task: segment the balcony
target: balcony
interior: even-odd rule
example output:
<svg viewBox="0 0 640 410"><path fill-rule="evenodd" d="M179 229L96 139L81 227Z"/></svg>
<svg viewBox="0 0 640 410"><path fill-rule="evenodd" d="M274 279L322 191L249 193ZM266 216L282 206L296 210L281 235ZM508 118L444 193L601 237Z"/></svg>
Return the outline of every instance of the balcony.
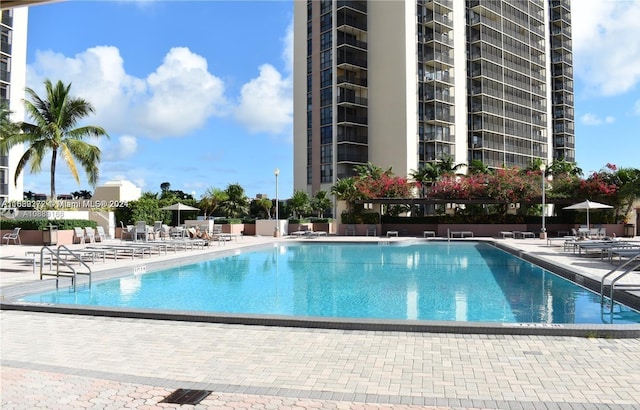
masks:
<svg viewBox="0 0 640 410"><path fill-rule="evenodd" d="M360 97L353 95L342 95L342 94L338 96L337 101L338 104L350 104L363 106L367 106L368 102L367 98Z"/></svg>
<svg viewBox="0 0 640 410"><path fill-rule="evenodd" d="M368 82L366 78L358 77L350 75L346 76L338 76L336 80L338 85L343 85L347 84L351 85L355 85L363 87L367 87Z"/></svg>
<svg viewBox="0 0 640 410"><path fill-rule="evenodd" d="M339 123L351 123L356 124L367 125L368 121L368 118L366 114L360 114L360 115L338 112L338 116L337 121Z"/></svg>
<svg viewBox="0 0 640 410"><path fill-rule="evenodd" d="M342 32L338 32L337 46L339 47L345 45L356 47L363 50L367 50L367 44L366 42L355 39L351 36L347 36L343 33Z"/></svg>
<svg viewBox="0 0 640 410"><path fill-rule="evenodd" d="M368 12L367 11L367 2L365 1L360 1L352 0L348 1L340 0L337 3L337 9L339 10L345 7L360 11L364 13Z"/></svg>

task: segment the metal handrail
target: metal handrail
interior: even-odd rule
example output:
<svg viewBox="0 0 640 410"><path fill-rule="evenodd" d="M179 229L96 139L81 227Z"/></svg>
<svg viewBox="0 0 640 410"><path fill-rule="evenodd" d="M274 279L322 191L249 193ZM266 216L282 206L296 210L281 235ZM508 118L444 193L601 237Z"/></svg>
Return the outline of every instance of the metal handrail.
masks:
<svg viewBox="0 0 640 410"><path fill-rule="evenodd" d="M42 280L44 276L56 276L56 289L58 288L60 276L66 276L71 277L74 292L76 291L77 275L89 275L89 286L91 286L91 280L92 272L90 267L84 262L80 256L75 253L65 245L59 245L56 251L53 250L47 246L42 246L40 253L40 279ZM60 249L64 249L78 260L80 264L87 268L88 272L79 272L64 259L60 255ZM47 273L43 272L43 265L45 250L47 251L56 258L56 273ZM60 262L71 270L72 275L60 275Z"/></svg>
<svg viewBox="0 0 640 410"><path fill-rule="evenodd" d="M613 302L614 286L617 281L640 266L640 261L636 260L640 257L640 251L636 255L632 256L629 260L613 269L602 277L601 282L601 288L600 292L601 298L601 306L605 305L604 304L605 282L607 278L615 273L621 269L633 264L635 264L630 267L623 272L618 276L611 281L610 288L611 311L613 311Z"/></svg>

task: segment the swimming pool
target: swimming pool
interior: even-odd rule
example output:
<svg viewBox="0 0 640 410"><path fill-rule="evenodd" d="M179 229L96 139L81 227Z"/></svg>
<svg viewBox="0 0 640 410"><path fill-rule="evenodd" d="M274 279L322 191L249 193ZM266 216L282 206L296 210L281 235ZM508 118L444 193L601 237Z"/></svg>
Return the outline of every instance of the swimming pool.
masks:
<svg viewBox="0 0 640 410"><path fill-rule="evenodd" d="M112 280L94 283L91 288L70 292L66 289L22 297L20 301L33 303L236 314L273 315L301 318L332 318L472 322L489 322L511 324L639 324L640 313L624 306L616 306L614 318L602 313L598 295L569 281L485 243L416 242L400 244L378 243L282 243L250 252L238 250L235 254L177 267L127 276Z"/></svg>

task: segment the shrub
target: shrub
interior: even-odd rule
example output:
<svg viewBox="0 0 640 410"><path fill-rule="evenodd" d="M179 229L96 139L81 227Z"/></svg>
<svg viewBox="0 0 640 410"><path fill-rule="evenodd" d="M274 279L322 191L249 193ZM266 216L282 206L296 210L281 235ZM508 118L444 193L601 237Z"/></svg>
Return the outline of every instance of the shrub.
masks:
<svg viewBox="0 0 640 410"><path fill-rule="evenodd" d="M42 230L49 227L49 225L57 226L58 230L70 230L76 227L84 228L87 227L91 227L95 229L98 224L94 221L82 219L74 220L48 220L42 219L32 220L26 219L24 220L2 220L0 224L0 229L9 230L18 227L22 228L22 230Z"/></svg>

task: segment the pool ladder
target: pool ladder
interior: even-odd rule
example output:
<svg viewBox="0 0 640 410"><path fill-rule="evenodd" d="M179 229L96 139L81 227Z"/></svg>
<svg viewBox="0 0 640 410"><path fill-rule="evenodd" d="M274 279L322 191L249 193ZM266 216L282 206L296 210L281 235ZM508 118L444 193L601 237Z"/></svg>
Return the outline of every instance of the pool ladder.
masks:
<svg viewBox="0 0 640 410"><path fill-rule="evenodd" d="M64 245L59 245L57 249L52 249L48 246L42 246L40 253L40 279L42 280L44 276L54 276L56 279L56 289L58 289L60 277L66 277L71 278L73 291L76 291L78 275L85 275L89 277L89 288L91 285L92 272L90 267L83 261L81 256L75 253ZM44 272L43 270L45 253L46 253L56 260L56 267L54 272ZM71 256L76 259L79 263L81 265L87 269L86 271L78 271L72 266L66 258L63 259L60 254L61 249L65 251L65 256ZM61 264L70 270L68 271L60 271Z"/></svg>
<svg viewBox="0 0 640 410"><path fill-rule="evenodd" d="M640 283L636 284L629 283L627 284L618 284L617 282L624 277L631 273L640 273L635 271L640 268L640 251L628 260L610 271L602 277L600 290L601 302L601 307L605 306L605 292L607 279L610 279L608 300L610 304L610 314L613 315L614 305L614 295L615 289L632 290L640 290Z"/></svg>

